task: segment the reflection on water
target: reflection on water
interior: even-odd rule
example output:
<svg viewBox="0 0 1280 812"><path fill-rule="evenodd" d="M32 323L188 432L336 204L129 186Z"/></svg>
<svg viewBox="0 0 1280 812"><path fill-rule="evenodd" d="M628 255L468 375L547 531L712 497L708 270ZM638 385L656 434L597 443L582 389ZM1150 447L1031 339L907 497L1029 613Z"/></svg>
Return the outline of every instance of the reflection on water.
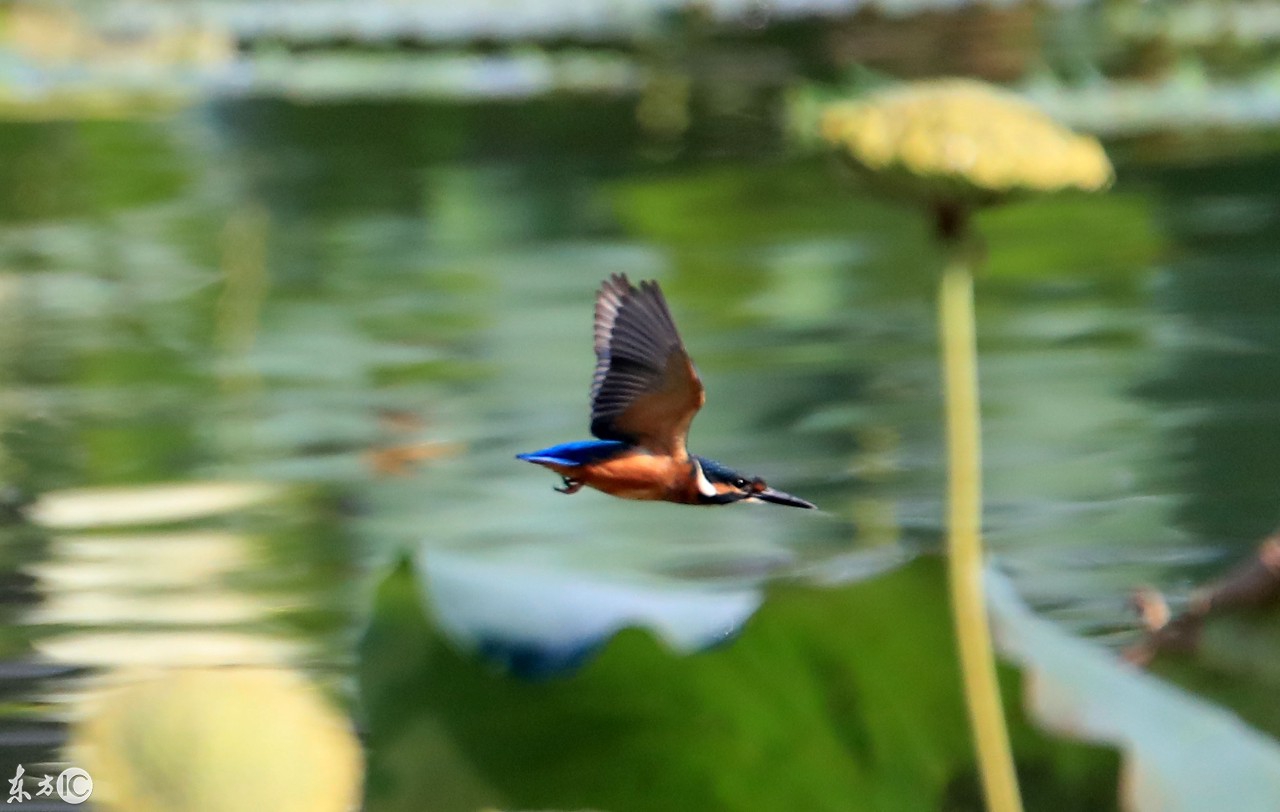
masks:
<svg viewBox="0 0 1280 812"><path fill-rule="evenodd" d="M338 668L347 662L350 633L306 582L319 574L323 583L333 579L302 558L288 562L293 572L282 571L278 548L287 544L285 516L293 512L305 522L314 505L276 484L195 481L177 484L122 486L46 492L27 508L28 529L40 532L40 550L19 564L30 598L10 611L6 621L23 634L6 642L6 669L19 692L0 737L0 753L18 763L45 762L55 754L46 748L62 739L55 726L33 751L30 730L19 718L49 722L80 717L100 682L112 683L111 669L134 667L247 666L278 668L307 663L327 683L339 678ZM334 542L314 533L317 543Z"/></svg>
<svg viewBox="0 0 1280 812"><path fill-rule="evenodd" d="M1267 175L1275 167L1271 161L1254 158L1179 169L1162 177L1162 201L1180 237L1179 251L1153 294L1153 306L1164 316L1163 343L1170 348L1140 388L1143 399L1157 404L1165 421L1167 466L1162 475L1183 496L1176 508L1177 524L1234 559L1246 557L1259 540L1273 531L1280 516L1274 484L1276 448L1280 448L1280 409L1276 408L1280 375L1280 335L1275 316L1280 287L1275 239L1280 230L1280 202Z"/></svg>
<svg viewBox="0 0 1280 812"><path fill-rule="evenodd" d="M376 566L408 554L482 558L502 571L581 572L623 584L682 582L734 604L768 573L814 572L856 553L931 549L940 537L940 441L929 254L918 221L841 189L822 163L720 165L691 158L676 173L636 162L629 112L611 103L577 106L571 118L551 104L482 109L362 104L306 107L247 101L158 122L0 125L8 160L0 187L0 466L6 487L0 680L6 693L0 764L52 759L66 705L89 666L163 662L290 663L345 692L353 639L365 621ZM992 272L979 289L991 544L1030 601L1072 629L1099 634L1129 625L1123 597L1135 582L1176 587L1212 561L1244 552L1275 518L1267 473L1280 423L1269 385L1279 342L1275 193L1263 184L1277 167L1262 160L1246 166L1120 169L1121 187L1101 209L1060 200L987 216ZM512 459L515 452L586 434L591 300L599 280L613 272L661 279L708 390L708 406L693 427L691 446L816 501L823 511L701 510L554 493L547 478ZM203 490L270 486L257 497L180 515L162 500L129 513L172 482L213 483ZM72 518L63 490L106 486L120 488ZM1220 212L1218 219L1184 217L1187 206Z"/></svg>

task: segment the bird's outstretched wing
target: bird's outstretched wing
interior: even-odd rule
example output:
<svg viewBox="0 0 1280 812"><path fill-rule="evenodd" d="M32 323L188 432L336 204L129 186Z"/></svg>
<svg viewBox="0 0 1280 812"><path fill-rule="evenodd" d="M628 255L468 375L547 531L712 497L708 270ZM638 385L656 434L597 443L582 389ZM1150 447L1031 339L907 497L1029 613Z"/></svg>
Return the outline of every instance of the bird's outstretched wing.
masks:
<svg viewBox="0 0 1280 812"><path fill-rule="evenodd" d="M625 441L682 460L687 458L686 439L690 423L705 401L704 388L681 340L658 283L649 280L633 287L625 275L614 275L603 283L595 301L595 350L597 361L592 387L592 434L601 439Z"/></svg>

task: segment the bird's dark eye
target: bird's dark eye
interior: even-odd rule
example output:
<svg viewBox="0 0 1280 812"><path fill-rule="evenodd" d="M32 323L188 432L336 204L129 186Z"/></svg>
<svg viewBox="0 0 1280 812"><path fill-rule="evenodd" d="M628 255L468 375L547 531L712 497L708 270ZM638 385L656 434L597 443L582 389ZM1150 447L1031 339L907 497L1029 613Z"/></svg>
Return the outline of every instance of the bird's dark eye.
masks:
<svg viewBox="0 0 1280 812"><path fill-rule="evenodd" d="M741 478L735 478L732 483L734 487L739 488L745 488L748 483L745 479Z"/></svg>

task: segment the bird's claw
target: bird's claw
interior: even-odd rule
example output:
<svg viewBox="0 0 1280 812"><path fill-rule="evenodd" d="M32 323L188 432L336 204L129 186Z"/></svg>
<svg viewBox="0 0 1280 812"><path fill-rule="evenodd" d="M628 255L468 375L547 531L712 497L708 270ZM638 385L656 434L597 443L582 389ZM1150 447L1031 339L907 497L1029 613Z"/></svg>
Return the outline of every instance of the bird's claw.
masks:
<svg viewBox="0 0 1280 812"><path fill-rule="evenodd" d="M567 477L562 477L564 485L564 487L553 487L554 490L567 495L577 493L583 486L583 482Z"/></svg>

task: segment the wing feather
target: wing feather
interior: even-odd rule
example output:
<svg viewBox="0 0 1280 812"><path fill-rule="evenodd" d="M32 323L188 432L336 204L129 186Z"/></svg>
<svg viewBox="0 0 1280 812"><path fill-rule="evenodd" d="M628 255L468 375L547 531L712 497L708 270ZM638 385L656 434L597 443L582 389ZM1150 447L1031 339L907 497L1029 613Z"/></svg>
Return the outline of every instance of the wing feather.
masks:
<svg viewBox="0 0 1280 812"><path fill-rule="evenodd" d="M657 283L649 280L634 287L625 275L613 275L602 284L596 300L594 333L597 362L592 385L592 433L601 439L624 441L681 459L687 458L686 439L690 422L706 400L703 386L681 340L669 308Z"/></svg>

